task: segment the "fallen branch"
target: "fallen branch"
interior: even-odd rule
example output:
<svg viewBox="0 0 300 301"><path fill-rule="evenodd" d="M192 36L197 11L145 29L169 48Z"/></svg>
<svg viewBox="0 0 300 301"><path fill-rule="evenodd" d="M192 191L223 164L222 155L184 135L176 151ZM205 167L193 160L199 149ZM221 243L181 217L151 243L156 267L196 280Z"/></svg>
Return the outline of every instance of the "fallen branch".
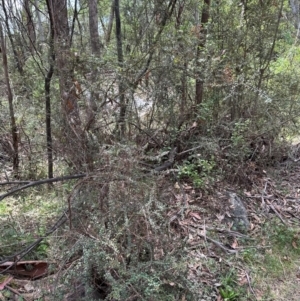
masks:
<svg viewBox="0 0 300 301"><path fill-rule="evenodd" d="M78 175L73 175L60 177L48 179L41 180L30 182L27 184L10 191L4 194L0 195L0 201L1 201L5 198L19 191L35 186L48 183L52 183L61 181L74 179L86 177L86 174L80 174Z"/></svg>
<svg viewBox="0 0 300 301"><path fill-rule="evenodd" d="M270 207L281 221L284 225L287 225L287 223L285 222L280 214L275 208L270 201L266 199L266 201Z"/></svg>
<svg viewBox="0 0 300 301"><path fill-rule="evenodd" d="M6 288L16 295L20 297L21 297L22 300L28 301L30 301L26 298L20 293L15 289L7 285L4 287Z"/></svg>
<svg viewBox="0 0 300 301"><path fill-rule="evenodd" d="M191 229L193 228L187 226L188 230L189 230L194 233L197 232L197 236L198 236L213 243L220 248L225 252L230 254L235 254L239 251L232 249L230 249L226 247L221 243L220 242L215 240L211 238L206 235L203 235L199 233L199 232L194 229Z"/></svg>
<svg viewBox="0 0 300 301"><path fill-rule="evenodd" d="M0 186L9 185L25 184L28 184L32 182L30 181L9 181L5 182L0 182Z"/></svg>
<svg viewBox="0 0 300 301"><path fill-rule="evenodd" d="M198 233L197 234L198 236L204 238L209 241L213 243L220 248L225 252L231 254L235 254L239 251L231 249L227 248L221 243L220 242L213 239L205 235L205 236Z"/></svg>

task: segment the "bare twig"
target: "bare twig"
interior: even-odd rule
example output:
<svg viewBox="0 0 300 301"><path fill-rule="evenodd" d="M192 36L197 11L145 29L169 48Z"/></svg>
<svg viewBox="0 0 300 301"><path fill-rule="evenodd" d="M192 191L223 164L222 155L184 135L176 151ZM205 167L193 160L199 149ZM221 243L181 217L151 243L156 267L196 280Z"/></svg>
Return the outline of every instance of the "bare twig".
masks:
<svg viewBox="0 0 300 301"><path fill-rule="evenodd" d="M23 299L21 300L30 301L26 298L20 293L18 291L7 285L4 287L6 288L15 294L21 297Z"/></svg>
<svg viewBox="0 0 300 301"><path fill-rule="evenodd" d="M256 301L257 299L256 295L253 289L251 284L251 280L249 274L248 275L247 271L245 271L246 276L249 287L252 294L254 295Z"/></svg>
<svg viewBox="0 0 300 301"><path fill-rule="evenodd" d="M280 214L275 208L269 200L266 200L266 201L270 207L278 217L284 225L287 225L287 223L285 222Z"/></svg>
<svg viewBox="0 0 300 301"><path fill-rule="evenodd" d="M197 233L197 235L213 243L220 248L226 253L233 254L235 254L239 251L231 249L227 248L221 243L205 235L205 236L201 234Z"/></svg>
<svg viewBox="0 0 300 301"><path fill-rule="evenodd" d="M211 238L206 235L203 235L199 233L199 232L194 229L190 227L187 227L190 231L195 233L196 231L198 236L213 243L220 248L225 252L230 254L235 254L239 251L227 248L221 243L220 242L215 240Z"/></svg>
<svg viewBox="0 0 300 301"><path fill-rule="evenodd" d="M182 155L190 152L198 149L204 146L199 146L192 148L181 152L176 155L181 156Z"/></svg>

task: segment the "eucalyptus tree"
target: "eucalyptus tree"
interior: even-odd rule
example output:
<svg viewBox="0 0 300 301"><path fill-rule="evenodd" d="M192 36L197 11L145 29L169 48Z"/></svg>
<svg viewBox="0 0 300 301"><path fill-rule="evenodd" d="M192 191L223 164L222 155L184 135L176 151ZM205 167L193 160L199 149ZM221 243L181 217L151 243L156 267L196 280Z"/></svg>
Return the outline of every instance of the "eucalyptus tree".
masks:
<svg viewBox="0 0 300 301"><path fill-rule="evenodd" d="M228 123L232 129L237 120L251 120L254 128L259 128L266 117L271 119L281 105L280 101L268 103L271 84L280 82L280 75L273 72L275 63L282 52L282 45L292 31L290 22L284 17L289 8L283 0L271 1L241 1L238 6L231 1L164 0L142 1L135 0L79 1L54 0L38 1L21 0L17 8L12 8L13 1L1 0L1 20L10 42L8 59L14 62L19 74L26 73L25 77L15 76L19 85L14 86L17 94L21 94L21 87L26 87L27 103L39 110L41 105L39 93L43 86L43 97L46 113L48 172L49 177L53 176L52 137L56 147L69 164L81 168L95 160L89 155L91 138L98 145L107 133L116 133L124 139L134 138L145 131L148 137L153 137L153 133L160 133L159 147L179 139L184 140L185 127L194 124L200 128L198 134L212 133L212 127L218 133L219 123ZM290 5L296 18L298 1L291 1ZM145 107L143 115L138 111L141 104ZM277 95L273 88L272 95Z"/></svg>

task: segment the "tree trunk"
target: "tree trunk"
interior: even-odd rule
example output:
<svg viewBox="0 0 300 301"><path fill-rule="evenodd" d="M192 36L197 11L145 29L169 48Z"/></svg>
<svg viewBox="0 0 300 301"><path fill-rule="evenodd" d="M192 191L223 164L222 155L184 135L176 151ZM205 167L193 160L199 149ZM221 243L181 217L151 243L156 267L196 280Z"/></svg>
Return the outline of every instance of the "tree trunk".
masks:
<svg viewBox="0 0 300 301"><path fill-rule="evenodd" d="M110 16L108 25L105 39L107 45L108 44L109 44L111 36L112 29L113 25L114 14L115 10L115 4L114 0L112 2Z"/></svg>
<svg viewBox="0 0 300 301"><path fill-rule="evenodd" d="M292 13L294 20L294 26L297 31L297 37L299 37L300 23L300 13L299 4L299 0L291 0L289 1Z"/></svg>
<svg viewBox="0 0 300 301"><path fill-rule="evenodd" d="M48 178L53 178L53 148L52 141L51 118L51 101L50 94L51 80L53 75L54 69L55 56L54 51L54 40L55 34L54 25L52 21L54 19L50 17L50 39L49 43L50 47L49 50L49 69L46 75L44 80L45 82L44 91L45 89L45 107L46 119L45 117L46 125L47 147L48 170ZM51 11L49 9L49 15Z"/></svg>
<svg viewBox="0 0 300 301"><path fill-rule="evenodd" d="M34 0L34 4L36 13L37 21L37 36L38 42L44 42L45 40L45 36L43 27L41 19L41 14L38 5L37 0ZM38 44L39 46L39 43Z"/></svg>
<svg viewBox="0 0 300 301"><path fill-rule="evenodd" d="M97 0L89 0L88 4L89 6L89 27L92 53L96 58L100 58L101 52L101 47L102 47L99 35L98 28L98 17ZM99 94L92 89L90 96L87 100L87 117L85 129L88 131L93 125L95 123L95 119L97 111L96 99L99 99ZM94 66L91 73L91 79L93 85L96 82L97 78L97 65Z"/></svg>
<svg viewBox="0 0 300 301"><path fill-rule="evenodd" d="M11 123L11 131L13 143L13 168L14 176L18 178L19 168L19 162L18 143L19 145L18 138L18 130L15 119L13 104L13 97L10 85L10 82L8 70L8 66L6 50L6 45L5 41L1 21L0 23L0 32L1 44L3 63L4 75L7 88L8 96L9 107L9 111Z"/></svg>
<svg viewBox="0 0 300 301"><path fill-rule="evenodd" d="M93 54L101 56L100 55L101 46L100 39L98 29L98 17L97 0L90 0L88 1L89 9L89 28L90 32L91 48Z"/></svg>
<svg viewBox="0 0 300 301"><path fill-rule="evenodd" d="M86 168L91 171L93 163L87 138L81 122L78 105L78 100L81 95L80 83L74 78L74 67L73 56L70 50L70 38L68 21L67 0L47 0L47 4L49 13L50 21L52 22L54 30L54 46L55 60L58 72L59 78L60 95L62 108L62 125L64 140L64 146L68 162L75 170L83 172Z"/></svg>
<svg viewBox="0 0 300 301"><path fill-rule="evenodd" d="M21 76L22 74L23 76L23 65L20 58L21 56L17 51L16 49L15 42L12 35L10 27L10 21L8 17L7 9L6 8L5 2L6 1L2 0L2 8L4 13L5 19L5 24L8 35L11 45L15 61L16 65L17 68Z"/></svg>
<svg viewBox="0 0 300 301"><path fill-rule="evenodd" d="M196 75L195 96L195 101L196 105L198 105L202 103L203 99L203 95L204 81L202 72L200 70L200 62L199 62L201 54L202 53L206 43L206 39L207 31L206 26L208 22L209 18L209 14L210 0L204 0L204 6L202 10L201 21L201 23L197 22L196 23L196 29L195 27L196 34L199 34L198 39L198 43L196 53Z"/></svg>
<svg viewBox="0 0 300 301"><path fill-rule="evenodd" d="M32 55L36 54L35 53L35 51L36 37L34 24L31 10L29 0L24 0L24 8L26 17L26 21L27 29L29 40L29 47Z"/></svg>
<svg viewBox="0 0 300 301"><path fill-rule="evenodd" d="M125 136L126 129L125 120L127 104L126 105L125 92L125 86L121 74L119 74L119 104L120 108L119 117L117 123L117 134L118 134L120 138ZM118 60L118 64L120 72L122 72L123 66L123 51L122 44L121 23L119 5L119 0L114 1L115 5L115 9L116 29L117 51Z"/></svg>

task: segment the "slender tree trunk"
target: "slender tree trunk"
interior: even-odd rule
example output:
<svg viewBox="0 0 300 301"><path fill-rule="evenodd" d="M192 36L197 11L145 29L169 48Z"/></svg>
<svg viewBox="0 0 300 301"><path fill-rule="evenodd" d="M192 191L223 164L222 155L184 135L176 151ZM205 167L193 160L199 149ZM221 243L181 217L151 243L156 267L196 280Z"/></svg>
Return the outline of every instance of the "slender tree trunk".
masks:
<svg viewBox="0 0 300 301"><path fill-rule="evenodd" d="M10 85L10 82L8 70L8 64L7 60L6 45L4 36L1 21L0 23L0 33L1 43L2 55L3 63L4 75L7 88L8 96L9 110L11 125L11 131L13 143L13 168L14 176L18 178L19 168L19 162L18 143L19 145L18 138L18 130L15 119L13 104L13 97Z"/></svg>
<svg viewBox="0 0 300 301"><path fill-rule="evenodd" d="M101 52L101 47L102 47L98 30L98 17L97 0L89 0L88 4L89 6L89 24L90 38L92 54L97 58L100 58ZM87 117L85 129L88 131L93 125L95 123L95 119L97 111L97 107L96 100L99 99L99 94L92 89L90 96L87 100ZM94 85L97 79L97 64L92 70L91 80Z"/></svg>
<svg viewBox="0 0 300 301"><path fill-rule="evenodd" d="M21 76L22 74L23 76L23 68L20 56L17 51L16 48L12 33L11 34L10 23L8 16L7 9L6 10L5 0L2 0L2 8L4 13L5 19L5 24L8 35L11 45L15 61L16 65L17 68Z"/></svg>
<svg viewBox="0 0 300 301"><path fill-rule="evenodd" d="M35 28L32 15L31 9L31 5L29 2L29 0L24 0L24 8L26 16L26 22L29 40L29 47L32 55L36 54L35 53L36 36L35 32Z"/></svg>
<svg viewBox="0 0 300 301"><path fill-rule="evenodd" d="M75 0L74 5L74 10L72 23L71 28L71 32L69 40L70 47L71 47L73 39L75 24L76 19L78 22L78 15L77 4L77 0Z"/></svg>
<svg viewBox="0 0 300 301"><path fill-rule="evenodd" d="M34 4L36 13L37 21L37 38L39 42L43 42L45 41L45 37L44 30L41 19L41 16L38 5L37 0L34 0Z"/></svg>
<svg viewBox="0 0 300 301"><path fill-rule="evenodd" d="M297 38L299 38L300 32L300 15L299 0L289 0L289 2L291 9L294 20L294 26L297 31Z"/></svg>
<svg viewBox="0 0 300 301"><path fill-rule="evenodd" d="M184 58L183 70L181 76L181 85L180 90L181 94L180 111L179 122L179 126L180 128L182 124L187 116L186 116L185 112L186 108L187 96L187 75L188 63L186 58ZM176 17L176 21L175 26L176 30L179 30L182 22L182 15L184 11L184 3L179 3L178 11ZM180 52L183 52L185 47L184 43L180 40L178 43L178 47Z"/></svg>
<svg viewBox="0 0 300 301"><path fill-rule="evenodd" d="M46 125L47 147L48 170L48 178L53 178L53 147L52 143L51 116L51 100L50 96L51 80L53 75L54 69L55 56L54 51L54 43L55 31L52 17L50 17L50 38L49 45L50 43L49 56L49 68L44 80L45 80L44 91L45 89L45 110L46 116L45 121ZM49 12L51 15L50 11Z"/></svg>
<svg viewBox="0 0 300 301"><path fill-rule="evenodd" d="M48 178L53 178L53 153L52 140L51 119L51 102L50 93L51 81L53 73L53 63L50 62L50 67L45 78L45 100L46 120L46 127L47 145L47 149L48 169ZM53 58L49 58L50 61Z"/></svg>
<svg viewBox="0 0 300 301"><path fill-rule="evenodd" d="M202 53L204 48L205 48L207 31L206 26L208 22L209 18L209 14L210 0L204 0L204 6L202 10L201 21L201 23L197 22L196 23L196 31L199 35L198 39L199 39L196 52L196 75L195 96L195 101L196 105L201 104L203 100L203 95L204 81L202 72L200 70L200 62L199 62L201 54Z"/></svg>
<svg viewBox="0 0 300 301"><path fill-rule="evenodd" d="M125 92L125 86L121 75L119 73L119 95L120 107L119 118L117 124L117 133L120 137L124 137L126 130L125 120L127 104L126 105ZM118 60L118 64L120 71L121 72L122 72L123 66L123 49L122 44L121 23L119 5L119 0L114 1L115 5L115 9L116 29L117 51Z"/></svg>
<svg viewBox="0 0 300 301"><path fill-rule="evenodd" d="M108 25L105 39L107 45L108 44L109 44L111 36L112 29L113 25L113 21L115 12L115 1L113 0L112 1L110 16Z"/></svg>

